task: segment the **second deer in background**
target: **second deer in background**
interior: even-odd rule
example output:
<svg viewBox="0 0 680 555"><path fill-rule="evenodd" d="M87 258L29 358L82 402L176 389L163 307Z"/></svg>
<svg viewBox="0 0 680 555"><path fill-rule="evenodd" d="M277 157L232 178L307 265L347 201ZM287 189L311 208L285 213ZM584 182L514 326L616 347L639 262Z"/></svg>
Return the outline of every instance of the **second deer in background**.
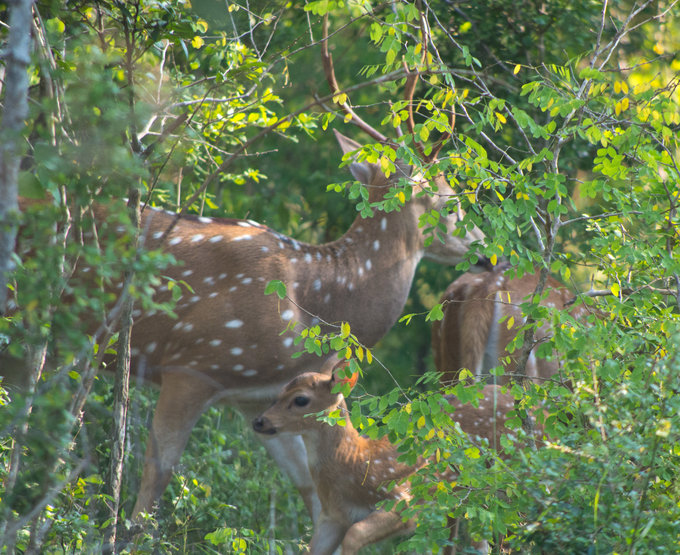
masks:
<svg viewBox="0 0 680 555"><path fill-rule="evenodd" d="M508 265L500 265L492 271L478 274L466 273L451 283L439 301L443 304L443 319L433 323L432 344L435 366L443 375L442 382L456 382L462 369L468 369L477 379L489 377L491 368L504 364L504 375L496 378L496 383L505 384L517 376L517 353L508 353L507 348L525 322L520 305L535 291L538 281L538 274L526 274L520 278L511 279L505 275ZM548 379L559 371L559 363L555 356L541 358L536 355L535 348L531 352L525 371L527 377L536 380ZM551 308L565 309L573 296L563 285L550 276L545 287L547 294L540 304ZM550 325L544 324L536 330L535 337L536 344L546 340L551 334ZM571 311L573 316L578 317L583 309L579 307Z"/></svg>
<svg viewBox="0 0 680 555"><path fill-rule="evenodd" d="M352 555L363 547L394 535L412 532L416 525L414 519L404 520L398 512L378 509L376 504L389 499L410 501L411 497L408 480L402 481L429 462L423 459L415 467L397 461L399 454L396 446L384 438L376 440L364 437L351 425L343 395L332 390L343 377L338 377L346 362L341 362L336 365L331 376L318 373L305 373L295 378L285 386L274 405L253 421L253 429L262 435L300 434L305 444L309 467L321 501L322 513L315 526L309 549L312 555L332 554L341 545L343 555ZM484 398L478 407L462 404L455 398L448 399L453 409L451 416L468 435L486 438L491 446L500 445L500 435L507 432L505 425L508 412L514 409L514 397L497 386L487 385L483 390ZM317 413L338 411L345 415L345 425L332 425L315 417ZM401 481L391 490L386 487L393 481Z"/></svg>

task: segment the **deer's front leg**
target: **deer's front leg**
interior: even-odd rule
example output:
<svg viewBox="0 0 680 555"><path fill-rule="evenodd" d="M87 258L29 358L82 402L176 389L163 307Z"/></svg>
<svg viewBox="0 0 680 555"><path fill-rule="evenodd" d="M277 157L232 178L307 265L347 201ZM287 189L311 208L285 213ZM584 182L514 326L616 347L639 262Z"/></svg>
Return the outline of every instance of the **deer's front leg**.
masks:
<svg viewBox="0 0 680 555"><path fill-rule="evenodd" d="M190 373L167 373L163 375L159 398L155 411L152 426L147 443L144 466L139 494L132 515L133 519L141 512L150 512L170 481L173 470L178 463L189 438L191 431L198 419L208 406L215 391L214 387L201 376Z"/></svg>
<svg viewBox="0 0 680 555"><path fill-rule="evenodd" d="M312 539L309 546L309 555L332 555L340 545L347 530L347 527L335 521L326 514L321 513L318 520L315 525Z"/></svg>
<svg viewBox="0 0 680 555"><path fill-rule="evenodd" d="M415 521L409 520L404 522L399 514L380 510L376 510L369 515L364 519L352 525L347 532L342 543L342 555L351 555L355 554L363 547L380 541L388 537L398 534L402 534L410 532L415 529Z"/></svg>
<svg viewBox="0 0 680 555"><path fill-rule="evenodd" d="M301 495L312 520L316 525L321 512L321 504L311 475L308 467L306 449L301 436L295 436L291 435L268 437L256 434L270 455L275 461L279 467L291 480Z"/></svg>

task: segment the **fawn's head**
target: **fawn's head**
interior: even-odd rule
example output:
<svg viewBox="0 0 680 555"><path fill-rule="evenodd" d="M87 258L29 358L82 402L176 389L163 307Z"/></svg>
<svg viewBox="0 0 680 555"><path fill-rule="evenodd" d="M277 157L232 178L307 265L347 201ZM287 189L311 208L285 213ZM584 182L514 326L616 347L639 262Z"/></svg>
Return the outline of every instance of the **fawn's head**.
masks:
<svg viewBox="0 0 680 555"><path fill-rule="evenodd" d="M346 409L343 395L338 390L340 384L349 383L351 388L356 384L357 374L348 377L346 373L347 361L341 361L335 365L330 376L325 374L313 372L307 372L296 377L285 386L272 406L253 420L253 427L256 432L271 435L278 433L301 433L315 426L326 424L317 420L314 415L318 413L329 413L338 409Z"/></svg>

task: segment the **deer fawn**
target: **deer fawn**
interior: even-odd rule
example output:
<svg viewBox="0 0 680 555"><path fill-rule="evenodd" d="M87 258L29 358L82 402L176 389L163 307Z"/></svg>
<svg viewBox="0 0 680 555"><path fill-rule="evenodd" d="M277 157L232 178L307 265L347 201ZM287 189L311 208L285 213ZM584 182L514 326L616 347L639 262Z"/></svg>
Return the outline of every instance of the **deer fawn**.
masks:
<svg viewBox="0 0 680 555"><path fill-rule="evenodd" d="M315 525L309 550L312 555L331 554L341 545L343 555L353 554L363 547L394 535L414 531L416 523L413 519L405 520L395 511L387 511L375 508L379 502L390 499L410 501L408 480L402 481L389 491L385 488L390 482L402 480L415 472L421 466L411 466L398 462L398 449L385 438L375 440L362 437L346 416L344 425L331 425L314 417L316 413L338 411L348 415L343 394L333 392L334 386L343 379L339 373L347 363L343 361L336 365L331 375L309 372L296 377L286 385L273 406L252 421L254 430L260 434L276 437L282 435L300 434L305 444L308 464L321 501L321 515ZM499 386L487 385L484 390L486 402L477 408L470 405L463 405L455 398L448 399L453 408L452 417L466 433L487 438L490 445L498 445L501 433L505 432L506 413L514 408L514 397L508 393L502 393Z"/></svg>
<svg viewBox="0 0 680 555"><path fill-rule="evenodd" d="M492 378L502 385L516 377L523 377L516 375L516 353L508 353L506 348L525 321L519 305L534 293L538 280L538 275L525 274L522 278L509 279L505 274L508 265L499 265L490 272L464 274L450 284L440 300L443 305L444 319L433 322L432 335L432 345L435 364L438 371L443 373L443 383L457 380L460 370L465 368L478 378L490 377L489 370L503 363L505 367L505 375ZM532 349L525 371L528 378L545 380L555 375L560 370L557 358L539 358ZM547 296L541 301L542 305L559 309L565 308L573 296L563 285L550 276L546 283ZM551 333L549 324L544 324L536 331L535 338L536 344L546 339ZM576 318L583 314L583 307L577 307L570 312ZM514 322L508 328L508 320L511 316Z"/></svg>

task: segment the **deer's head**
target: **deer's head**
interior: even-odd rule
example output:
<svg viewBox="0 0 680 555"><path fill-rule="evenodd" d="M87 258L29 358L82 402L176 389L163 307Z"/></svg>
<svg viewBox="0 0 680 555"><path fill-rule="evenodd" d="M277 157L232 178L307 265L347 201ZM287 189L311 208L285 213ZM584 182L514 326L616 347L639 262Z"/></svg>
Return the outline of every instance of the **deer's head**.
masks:
<svg viewBox="0 0 680 555"><path fill-rule="evenodd" d="M455 199L455 193L442 174L428 181L410 165L398 160L395 164L396 171L387 176L379 163L369 162L360 158L359 152L361 148L360 144L336 131L334 132L344 154L355 153L349 167L353 177L368 188L370 203L383 201L386 194L399 185L400 180L405 179L410 183L410 198L400 210L409 213L417 224L426 213L441 213L439 221L442 227L427 247L425 236L421 233L414 235L413 240L418 241L424 257L442 264L454 265L462 261L474 241L482 241L485 235L476 226L468 230L462 235L454 235L457 226L464 216L459 204ZM477 265L479 269L488 269L488 260L482 258ZM404 213L404 226L408 219Z"/></svg>
<svg viewBox="0 0 680 555"><path fill-rule="evenodd" d="M281 392L272 406L261 415L253 420L253 427L256 432L269 435L280 433L290 433L299 434L327 424L316 419L315 415L319 413L329 413L339 409L346 412L346 407L343 394L335 391L338 384L349 383L352 388L356 382L356 374L349 378L345 377L344 372L347 362L343 360L335 366L330 376L315 372L309 372L299 375L288 383Z"/></svg>

